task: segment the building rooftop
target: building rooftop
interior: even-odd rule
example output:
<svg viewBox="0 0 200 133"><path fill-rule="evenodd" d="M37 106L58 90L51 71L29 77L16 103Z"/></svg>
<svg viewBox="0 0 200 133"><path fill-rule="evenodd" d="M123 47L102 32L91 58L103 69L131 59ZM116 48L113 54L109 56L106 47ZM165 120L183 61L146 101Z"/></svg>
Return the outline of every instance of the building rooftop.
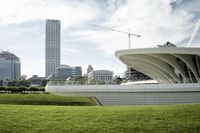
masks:
<svg viewBox="0 0 200 133"><path fill-rule="evenodd" d="M71 66L62 64L63 65L61 65L56 68L71 68Z"/></svg>
<svg viewBox="0 0 200 133"><path fill-rule="evenodd" d="M7 60L15 60L20 61L20 59L14 54L7 51L2 51L0 54L0 58L5 58Z"/></svg>
<svg viewBox="0 0 200 133"><path fill-rule="evenodd" d="M120 60L125 64L136 70L141 72L156 80L160 83L200 83L200 52L200 48L188 48L166 47L160 47L158 48L146 48L134 49L120 50L115 52L116 57Z"/></svg>

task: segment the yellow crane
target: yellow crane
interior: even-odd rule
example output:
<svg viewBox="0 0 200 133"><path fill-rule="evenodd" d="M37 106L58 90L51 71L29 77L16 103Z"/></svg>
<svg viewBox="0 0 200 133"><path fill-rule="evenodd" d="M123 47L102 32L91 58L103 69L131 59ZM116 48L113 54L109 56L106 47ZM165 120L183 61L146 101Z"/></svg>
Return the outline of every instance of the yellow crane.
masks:
<svg viewBox="0 0 200 133"><path fill-rule="evenodd" d="M140 37L142 36L140 35L134 34L130 32L130 27L128 31L128 32L123 31L115 29L114 29L107 27L94 24L89 24L93 26L102 28L108 30L118 32L125 34L129 35L128 36L128 40L129 40L128 44L128 48L131 49L131 36L134 36L139 38Z"/></svg>

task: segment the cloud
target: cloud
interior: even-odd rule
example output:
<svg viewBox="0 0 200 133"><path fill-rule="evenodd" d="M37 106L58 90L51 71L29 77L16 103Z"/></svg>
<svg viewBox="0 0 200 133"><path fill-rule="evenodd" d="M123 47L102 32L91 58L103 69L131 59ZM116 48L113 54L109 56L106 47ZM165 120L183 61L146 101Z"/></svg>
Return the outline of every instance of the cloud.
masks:
<svg viewBox="0 0 200 133"><path fill-rule="evenodd" d="M96 2L87 1L71 0L65 1L67 0L19 0L15 1L9 0L0 0L0 23L1 45L0 43L1 50L11 49L9 50L21 58L22 74L26 74L28 75L35 74L44 75L44 62L45 30L45 19L57 19L61 20L61 24L62 30L67 30L69 33L69 29L73 27L81 27L83 24L96 18L98 13L100 12L99 8L96 8ZM74 53L78 53L79 51L72 47L66 52ZM34 71L30 70L30 67L34 67L33 70ZM65 36L66 39L67 34L60 34ZM44 61L38 61L42 59ZM65 49L65 47L61 47Z"/></svg>
<svg viewBox="0 0 200 133"><path fill-rule="evenodd" d="M61 19L63 28L67 28L71 26L77 26L77 25L88 21L95 18L97 16L98 12L98 8L95 8L95 6L89 5L93 3L82 2L78 3L78 1L74 1L56 0L19 0L15 1L11 0L0 0L0 24L4 24L21 23L28 21L34 20L55 19Z"/></svg>
<svg viewBox="0 0 200 133"><path fill-rule="evenodd" d="M92 64L96 69L106 68L112 70L118 74L122 73L125 67L114 55L115 50L128 49L128 35L122 33L106 30L102 28L93 27L88 24L94 23L103 26L113 28L119 30L128 32L129 27L132 33L141 34L141 38L131 37L132 48L136 48L153 47L159 44L160 45L168 41L179 44L181 46L185 46L194 29L197 17L200 17L199 0L180 0L175 10L172 10L168 0L102 0L104 1L96 0L0 0L0 25L1 43L0 45L1 49L9 49L14 53L21 58L22 64L22 73L30 75L35 74L44 75L44 67L45 25L45 19L60 19L62 30L61 37L62 58L63 64L76 65L82 65L85 69L88 64ZM199 42L195 40L193 45L197 46ZM34 71L29 69L34 65Z"/></svg>
<svg viewBox="0 0 200 133"><path fill-rule="evenodd" d="M76 49L70 48L66 48L66 46L63 50L63 52L68 52L72 54L76 54L80 53L80 51Z"/></svg>
<svg viewBox="0 0 200 133"><path fill-rule="evenodd" d="M41 75L41 72L44 72L45 68L44 63L45 63L43 59L33 59L29 60L25 59L22 59L21 61L22 65L21 66L21 70L23 70L22 76L24 74L28 76L28 77L32 77L31 76L36 74L37 76L37 74Z"/></svg>
<svg viewBox="0 0 200 133"><path fill-rule="evenodd" d="M190 36L194 22L190 22L194 15L189 11L190 8L194 10L191 3L191 7L187 7L187 11L184 6L179 9L180 10L173 13L168 1L164 1L156 0L152 1L146 0L128 0L125 4L118 8L112 15L109 20L99 24L99 25L108 27L115 26L114 30L115 29L121 30L127 32L130 27L132 33L139 34L142 36L139 38L131 37L132 44L132 48L136 48L153 47L159 44L159 45L163 44L167 41L171 41L172 43L176 43L182 41ZM103 28L94 27L92 30L79 31L73 34L81 38L87 39L93 42L103 53L112 55L116 50L123 49L127 48L128 44L128 39L127 35L111 31L106 30ZM185 45L187 44L182 44Z"/></svg>

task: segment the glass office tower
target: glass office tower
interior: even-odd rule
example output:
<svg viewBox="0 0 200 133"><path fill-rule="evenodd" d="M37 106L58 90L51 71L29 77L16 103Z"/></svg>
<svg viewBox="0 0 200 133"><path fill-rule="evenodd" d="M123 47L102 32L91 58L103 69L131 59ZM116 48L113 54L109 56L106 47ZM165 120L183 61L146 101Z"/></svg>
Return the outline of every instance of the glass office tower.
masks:
<svg viewBox="0 0 200 133"><path fill-rule="evenodd" d="M15 55L7 51L2 51L0 54L0 80L10 80L8 81L12 80L16 80L20 79L21 73L21 68L20 59Z"/></svg>
<svg viewBox="0 0 200 133"><path fill-rule="evenodd" d="M48 20L50 19L46 20L46 31L45 48L45 63L46 77L50 77L48 76L55 74L55 70L60 64L60 31L61 27L60 24L60 20Z"/></svg>

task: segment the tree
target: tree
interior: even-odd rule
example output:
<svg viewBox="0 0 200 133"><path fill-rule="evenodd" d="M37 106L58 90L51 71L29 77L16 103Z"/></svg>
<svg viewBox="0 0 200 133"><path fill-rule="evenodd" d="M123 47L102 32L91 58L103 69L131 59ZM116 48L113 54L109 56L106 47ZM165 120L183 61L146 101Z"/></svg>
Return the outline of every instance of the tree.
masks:
<svg viewBox="0 0 200 133"><path fill-rule="evenodd" d="M46 86L46 85L48 82L49 81L45 79L41 81L41 86Z"/></svg>
<svg viewBox="0 0 200 133"><path fill-rule="evenodd" d="M22 75L20 78L20 80L26 80L27 76L26 75Z"/></svg>
<svg viewBox="0 0 200 133"><path fill-rule="evenodd" d="M6 87L4 86L0 86L0 91L1 91L5 92L6 91Z"/></svg>
<svg viewBox="0 0 200 133"><path fill-rule="evenodd" d="M15 81L17 80L13 81L9 81L8 83L8 86L24 86L28 87L30 84L31 83L27 80L23 80Z"/></svg>
<svg viewBox="0 0 200 133"><path fill-rule="evenodd" d="M13 86L9 86L7 89L7 91L9 91L13 93L15 93L19 92L19 87Z"/></svg>
<svg viewBox="0 0 200 133"><path fill-rule="evenodd" d="M79 83L80 84L85 84L87 81L88 80L87 77L86 77L81 76L77 77L73 80Z"/></svg>
<svg viewBox="0 0 200 133"><path fill-rule="evenodd" d="M39 88L35 87L31 87L30 86L29 91L33 91L35 93L37 91L39 91Z"/></svg>
<svg viewBox="0 0 200 133"><path fill-rule="evenodd" d="M20 86L18 90L20 92L25 93L23 92L28 91L27 87L23 86Z"/></svg>
<svg viewBox="0 0 200 133"><path fill-rule="evenodd" d="M118 76L115 80L117 84L121 84L122 83L122 79L119 77Z"/></svg>
<svg viewBox="0 0 200 133"><path fill-rule="evenodd" d="M0 86L3 86L3 80L0 80Z"/></svg>

